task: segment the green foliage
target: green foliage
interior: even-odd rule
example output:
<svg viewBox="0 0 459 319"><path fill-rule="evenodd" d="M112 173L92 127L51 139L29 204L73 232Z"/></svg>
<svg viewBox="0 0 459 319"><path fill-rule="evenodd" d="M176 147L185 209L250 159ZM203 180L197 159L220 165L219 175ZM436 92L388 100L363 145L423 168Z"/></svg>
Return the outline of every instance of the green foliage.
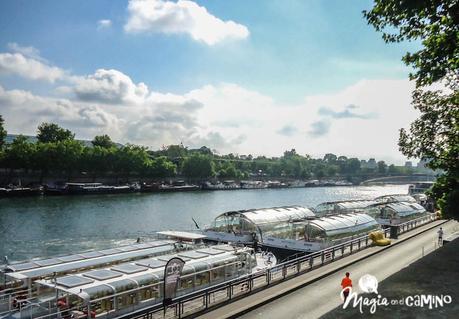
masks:
<svg viewBox="0 0 459 319"><path fill-rule="evenodd" d="M22 135L17 136L9 147L7 152L6 152L4 161L5 161L7 167L17 169L26 168L30 168L34 162L35 146L34 144L28 142L27 138Z"/></svg>
<svg viewBox="0 0 459 319"><path fill-rule="evenodd" d="M251 177L263 177L300 179L340 177L339 178L363 175L364 177L375 172L367 172L360 169L360 161L356 158L350 158L328 154L322 159L313 159L307 155L299 155L295 149L284 152L283 156L279 158L240 156L234 154L222 155L213 154L209 148L205 147L189 150L182 145L172 145L155 152L149 151L144 147L128 144L119 148L113 143L108 135L97 136L92 140L93 147L87 147L81 142L74 140L71 132L52 124L41 124L43 136L52 136L53 142L44 142L30 143L25 136L18 136L11 145L0 151L0 168L34 170L41 171L42 177L51 174L70 177L74 173L87 173L94 177L101 176L131 176L157 178L171 177L178 174L193 179L202 179L214 176L223 179L243 179ZM391 166L388 171L395 171L400 174L405 173L402 168Z"/></svg>
<svg viewBox="0 0 459 319"><path fill-rule="evenodd" d="M229 162L224 162L221 166L217 171L217 176L220 178L240 178L241 176L241 172L235 167L234 163L227 161Z"/></svg>
<svg viewBox="0 0 459 319"><path fill-rule="evenodd" d="M428 166L434 169L451 170L457 170L459 163L459 87L459 77L456 77L456 84L451 84L452 91L446 94L439 91L423 91L419 89L414 91L413 96L413 106L421 113L420 117L411 124L409 131L401 129L399 144L400 148L405 155L412 157L431 159Z"/></svg>
<svg viewBox="0 0 459 319"><path fill-rule="evenodd" d="M459 215L457 208L458 201L459 158L459 0L420 0L416 1L406 0L375 0L375 4L372 10L364 14L370 24L383 33L383 38L388 42L397 42L405 40L421 40L421 49L413 53L407 53L403 58L405 63L414 67L415 73L410 75L411 79L415 79L417 88L413 93L413 105L422 115L411 124L409 131L401 129L399 143L400 150L407 156L430 160L428 164L429 168L442 170L444 174L439 177L433 188L432 193L444 216L458 219ZM422 88L439 81L444 88L443 92ZM388 33L389 29L399 33ZM394 170L389 166L389 172Z"/></svg>
<svg viewBox="0 0 459 319"><path fill-rule="evenodd" d="M386 174L387 170L387 166L385 162L384 161L380 161L377 163L378 167L378 173L382 174L382 175Z"/></svg>
<svg viewBox="0 0 459 319"><path fill-rule="evenodd" d="M439 177L436 182L433 186L430 192L430 195L437 199L437 204L440 208L443 216L457 219L457 210L459 206L459 182L458 177L449 172Z"/></svg>
<svg viewBox="0 0 459 319"><path fill-rule="evenodd" d="M422 47L418 52L408 53L402 59L408 65L413 66L416 72L410 75L410 79L415 79L418 87L431 84L441 79L448 74L459 70L459 2L455 0L375 0L374 7L369 11L364 11L364 15L369 24L373 25L377 31L382 31L385 42L394 42L418 40L422 40Z"/></svg>
<svg viewBox="0 0 459 319"><path fill-rule="evenodd" d="M165 156L161 156L151 160L151 161L148 165L148 173L146 173L150 176L157 177L163 177L161 178L174 176L176 175L177 167L174 163L170 162Z"/></svg>
<svg viewBox="0 0 459 319"><path fill-rule="evenodd" d="M115 148L108 148L100 146L95 146L91 148L86 147L81 155L82 169L86 171L90 172L94 175L104 175L109 172L113 170L114 166L113 164L114 154L116 150Z"/></svg>
<svg viewBox="0 0 459 319"><path fill-rule="evenodd" d="M95 136L91 143L94 147L98 146L99 147L105 148L107 149L115 146L115 142L114 144L111 139L108 135L98 135L100 136Z"/></svg>
<svg viewBox="0 0 459 319"><path fill-rule="evenodd" d="M5 144L5 140L7 135L7 132L5 128L4 127L4 120L1 114L0 116L0 151L2 150Z"/></svg>
<svg viewBox="0 0 459 319"><path fill-rule="evenodd" d="M182 173L185 177L192 178L207 178L215 175L214 164L211 157L203 154L195 153L184 160L182 169Z"/></svg>
<svg viewBox="0 0 459 319"><path fill-rule="evenodd" d="M145 147L128 144L124 146L115 150L113 154L114 170L123 174L128 175L131 173L136 173L145 172L145 168L149 165L150 158Z"/></svg>
<svg viewBox="0 0 459 319"><path fill-rule="evenodd" d="M56 124L52 123L42 123L38 128L37 138L39 142L44 143L55 143L61 141L74 139L74 134L69 130L62 128Z"/></svg>

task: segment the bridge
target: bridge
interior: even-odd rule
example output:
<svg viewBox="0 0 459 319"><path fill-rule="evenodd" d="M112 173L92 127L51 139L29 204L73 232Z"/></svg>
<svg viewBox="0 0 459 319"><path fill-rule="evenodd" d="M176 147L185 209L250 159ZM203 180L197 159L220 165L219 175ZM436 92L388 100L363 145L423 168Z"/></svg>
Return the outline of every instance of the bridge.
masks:
<svg viewBox="0 0 459 319"><path fill-rule="evenodd" d="M416 174L414 175L407 175L389 176L374 178L363 181L361 185L367 186L365 185L391 184L408 184L417 182L434 181L436 180L436 176L427 174Z"/></svg>

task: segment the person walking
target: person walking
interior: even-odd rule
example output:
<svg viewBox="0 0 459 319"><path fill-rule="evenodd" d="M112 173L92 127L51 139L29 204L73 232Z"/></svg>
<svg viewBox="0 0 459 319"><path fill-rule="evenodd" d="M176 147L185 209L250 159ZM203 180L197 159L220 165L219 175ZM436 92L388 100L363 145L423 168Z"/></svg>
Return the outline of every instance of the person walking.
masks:
<svg viewBox="0 0 459 319"><path fill-rule="evenodd" d="M341 284L342 289L344 298L344 302L346 302L346 300L350 292L352 285L352 281L350 278L350 273L346 271L345 275L346 276L342 279Z"/></svg>
<svg viewBox="0 0 459 319"><path fill-rule="evenodd" d="M443 242L443 237L444 233L442 229L442 227L440 227L440 228L437 233L438 233L438 245L441 246L442 246Z"/></svg>

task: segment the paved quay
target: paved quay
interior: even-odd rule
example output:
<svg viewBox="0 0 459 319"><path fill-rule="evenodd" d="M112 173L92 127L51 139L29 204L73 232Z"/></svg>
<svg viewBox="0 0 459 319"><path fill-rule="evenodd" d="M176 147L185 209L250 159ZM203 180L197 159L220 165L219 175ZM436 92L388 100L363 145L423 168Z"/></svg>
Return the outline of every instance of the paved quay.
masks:
<svg viewBox="0 0 459 319"><path fill-rule="evenodd" d="M424 319L437 318L458 318L459 310L459 239L456 239L443 247L409 265L409 266L390 276L378 285L378 293L390 302L390 306L377 306L370 318L374 319L397 318L403 319L408 318ZM345 309L340 305L332 311L321 317L321 319L333 319L337 318L344 319L367 318L371 315L369 307L363 307L362 314L359 308L349 307ZM418 300L416 296L451 296L451 302L440 304L432 303L432 307L429 310L429 303L416 306L415 302ZM376 294L362 294L362 297L371 298L375 298ZM399 305L401 300L403 300L403 304Z"/></svg>
<svg viewBox="0 0 459 319"><path fill-rule="evenodd" d="M371 247L287 281L281 283L202 315L200 318L233 318L237 317L246 318L318 318L338 306L341 302L339 297L340 283L344 272L349 271L353 279L357 281L363 274L369 273L377 277L380 281L420 258L436 249L436 231L441 223L446 233L450 233L459 227L457 222L435 221L400 236L398 240L393 240L391 246L383 247Z"/></svg>

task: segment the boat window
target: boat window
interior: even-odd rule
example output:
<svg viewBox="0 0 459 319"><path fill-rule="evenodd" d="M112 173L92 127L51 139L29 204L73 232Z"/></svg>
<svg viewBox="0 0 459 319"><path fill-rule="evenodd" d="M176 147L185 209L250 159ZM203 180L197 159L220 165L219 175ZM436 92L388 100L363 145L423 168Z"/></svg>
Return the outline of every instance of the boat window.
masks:
<svg viewBox="0 0 459 319"><path fill-rule="evenodd" d="M89 296L91 300L96 299L98 299L106 296L113 295L115 291L112 287L104 284L101 284L101 285L90 287L83 289L83 292L87 293Z"/></svg>
<svg viewBox="0 0 459 319"><path fill-rule="evenodd" d="M209 284L210 272L204 272L196 274L196 286L205 286Z"/></svg>
<svg viewBox="0 0 459 319"><path fill-rule="evenodd" d="M120 280L114 281L107 283L114 288L117 293L133 289L138 287L137 282L134 281L129 279L124 279Z"/></svg>

